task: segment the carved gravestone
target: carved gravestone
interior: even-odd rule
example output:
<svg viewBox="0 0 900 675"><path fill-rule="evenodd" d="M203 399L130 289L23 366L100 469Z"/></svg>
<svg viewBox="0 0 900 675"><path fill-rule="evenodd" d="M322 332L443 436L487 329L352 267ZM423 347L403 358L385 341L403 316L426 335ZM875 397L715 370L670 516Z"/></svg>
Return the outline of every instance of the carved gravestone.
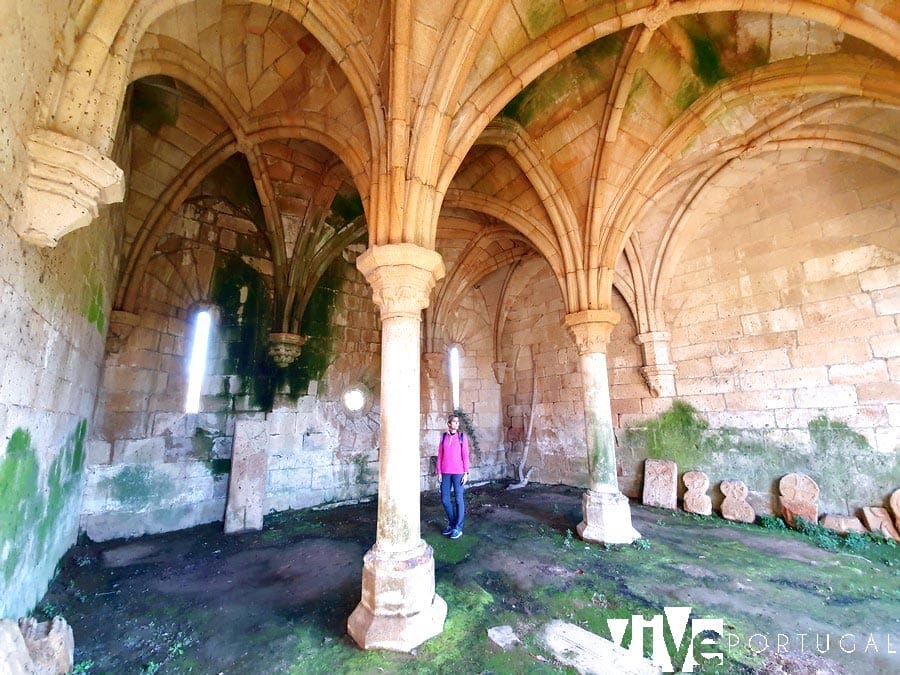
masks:
<svg viewBox="0 0 900 675"><path fill-rule="evenodd" d="M829 514L822 517L821 526L832 530L841 534L846 534L852 532L863 534L868 531L858 518L849 516L833 515Z"/></svg>
<svg viewBox="0 0 900 675"><path fill-rule="evenodd" d="M225 516L225 533L231 533L261 529L263 524L264 506L268 464L267 449L268 437L266 420L238 419L235 423L233 442L231 470Z"/></svg>
<svg viewBox="0 0 900 675"><path fill-rule="evenodd" d="M864 521L871 531L876 532L880 532L887 538L896 541L900 541L900 535L892 522L889 512L885 508L879 507L865 507L862 509Z"/></svg>
<svg viewBox="0 0 900 675"><path fill-rule="evenodd" d="M675 462L669 460L647 459L645 463L645 468L643 494L643 505L671 509L677 509L677 466Z"/></svg>
<svg viewBox="0 0 900 675"><path fill-rule="evenodd" d="M790 526L794 526L796 517L800 517L810 523L818 523L818 507L819 487L813 479L803 474L792 473L783 476L779 482L779 486L782 515L786 523Z"/></svg>
<svg viewBox="0 0 900 675"><path fill-rule="evenodd" d="M712 506L710 497L706 494L709 487L709 478L704 472L698 471L690 471L683 474L683 480L687 491L683 499L684 510L688 512L703 515L711 515L712 511Z"/></svg>
<svg viewBox="0 0 900 675"><path fill-rule="evenodd" d="M889 501L890 506L893 513L895 525L897 530L900 531L900 489L896 489L892 494Z"/></svg>
<svg viewBox="0 0 900 675"><path fill-rule="evenodd" d="M734 521L749 523L755 522L755 512L752 507L746 500L748 493L748 488L741 480L725 480L720 483L720 489L724 495L724 499L721 507L721 511L723 518Z"/></svg>

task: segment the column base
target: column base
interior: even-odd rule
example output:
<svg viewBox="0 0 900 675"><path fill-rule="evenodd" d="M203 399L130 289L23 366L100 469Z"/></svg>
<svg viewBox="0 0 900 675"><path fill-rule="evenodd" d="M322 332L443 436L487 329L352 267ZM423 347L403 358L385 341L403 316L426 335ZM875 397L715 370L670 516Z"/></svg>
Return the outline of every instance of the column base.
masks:
<svg viewBox="0 0 900 675"><path fill-rule="evenodd" d="M610 493L602 493L589 490L584 493L582 498L583 520L577 527L577 533L584 541L609 544L629 544L642 537L632 525L629 503L627 497L620 492Z"/></svg>
<svg viewBox="0 0 900 675"><path fill-rule="evenodd" d="M402 652L408 652L427 640L442 632L447 613L447 603L435 593L433 550L422 540L416 549L399 554L382 554L377 549L377 544L364 556L362 599L348 620L348 632L362 649L383 649Z"/></svg>

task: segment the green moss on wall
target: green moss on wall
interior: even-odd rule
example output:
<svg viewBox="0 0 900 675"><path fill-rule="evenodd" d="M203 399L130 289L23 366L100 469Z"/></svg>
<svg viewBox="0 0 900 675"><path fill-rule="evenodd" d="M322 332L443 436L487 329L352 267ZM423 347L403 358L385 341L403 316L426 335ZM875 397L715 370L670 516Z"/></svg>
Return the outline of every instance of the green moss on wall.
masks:
<svg viewBox="0 0 900 675"><path fill-rule="evenodd" d="M126 465L114 476L101 481L101 486L109 490L110 496L127 509L138 511L157 506L177 492L176 487L167 475L157 474L152 467L145 465Z"/></svg>
<svg viewBox="0 0 900 675"><path fill-rule="evenodd" d="M525 126L549 111L560 109L577 109L596 96L609 83L615 59L624 49L624 34L613 34L590 43L548 70L522 90L505 106L500 115L516 121Z"/></svg>
<svg viewBox="0 0 900 675"><path fill-rule="evenodd" d="M676 93L675 98L675 103L678 109L683 111L690 107L703 93L703 89L699 81L695 79L690 79L683 82Z"/></svg>
<svg viewBox="0 0 900 675"><path fill-rule="evenodd" d="M17 427L7 444L6 455L0 466L0 550L9 543L8 555L2 569L5 586L10 583L22 556L27 553L27 538L37 522L43 509L42 496L38 489L38 463L29 432Z"/></svg>
<svg viewBox="0 0 900 675"><path fill-rule="evenodd" d="M310 381L321 379L334 357L333 330L332 320L340 288L345 276L346 261L339 257L328 267L316 286L306 306L301 323L300 331L307 338L300 355L283 373L280 380L288 384L292 396L297 397L306 393Z"/></svg>
<svg viewBox="0 0 900 675"><path fill-rule="evenodd" d="M820 487L820 504L823 511L847 512L849 503L881 503L887 493L895 487L900 477L900 454L886 455L872 448L866 439L843 423L830 420L823 415L812 420L808 426L812 448L803 442L792 443L768 438L769 430L724 428L711 429L690 405L676 400L670 410L656 418L626 430L624 448L639 456L676 461L679 472L701 470L707 473L712 484L724 479L735 478L742 480L753 491L778 495L777 483L783 475L794 472L810 475Z"/></svg>
<svg viewBox="0 0 900 675"><path fill-rule="evenodd" d="M709 38L691 34L690 39L694 48L694 60L691 66L699 77L708 87L725 78L727 74L722 67L715 45Z"/></svg>
<svg viewBox="0 0 900 675"><path fill-rule="evenodd" d="M87 420L81 420L74 431L67 439L61 451L52 463L48 475L46 510L38 528L38 548L44 551L53 538L53 534L64 525L63 520L66 510L78 491L83 470L84 460L84 444L87 431Z"/></svg>
<svg viewBox="0 0 900 675"><path fill-rule="evenodd" d="M86 288L85 293L85 300L83 313L89 323L95 326L100 335L104 334L105 323L104 302L104 295L103 286L99 283L89 283Z"/></svg>
<svg viewBox="0 0 900 675"><path fill-rule="evenodd" d="M230 458L220 458L214 457L213 452L214 443L213 437L202 428L197 427L192 439L193 449L193 456L201 458L213 477L218 477L230 473L232 463Z"/></svg>
<svg viewBox="0 0 900 675"><path fill-rule="evenodd" d="M7 547L8 553L0 572L5 587L12 583L22 584L21 571L17 569L23 560L28 560L31 568L54 567L57 559L48 560L48 556L59 556L64 552L54 547L58 533L66 528L65 518L72 507L81 483L84 463L84 443L87 431L87 420L81 420L49 467L45 488L41 484L38 458L29 432L22 428L16 428L7 444L6 455L0 463L0 551ZM47 580L38 579L33 583L43 583Z"/></svg>
<svg viewBox="0 0 900 675"><path fill-rule="evenodd" d="M532 38L542 34L565 19L565 13L560 3L555 0L533 0L528 5L526 20L526 27L527 31Z"/></svg>
<svg viewBox="0 0 900 675"><path fill-rule="evenodd" d="M683 401L675 401L670 409L656 419L648 421L643 428L630 429L625 433L628 440L642 444L646 449L648 458L673 460L681 467L695 467L702 461L704 454L701 448L704 435L708 427L707 423L697 415L693 407Z"/></svg>
<svg viewBox="0 0 900 675"><path fill-rule="evenodd" d="M210 297L220 310L219 334L226 343L226 358L223 368L223 375L240 375L243 383L242 393L249 394L255 407L262 410L270 410L273 397L272 368L267 355L268 335L271 324L271 299L262 275L237 255L230 253L220 253L217 258L211 284Z"/></svg>

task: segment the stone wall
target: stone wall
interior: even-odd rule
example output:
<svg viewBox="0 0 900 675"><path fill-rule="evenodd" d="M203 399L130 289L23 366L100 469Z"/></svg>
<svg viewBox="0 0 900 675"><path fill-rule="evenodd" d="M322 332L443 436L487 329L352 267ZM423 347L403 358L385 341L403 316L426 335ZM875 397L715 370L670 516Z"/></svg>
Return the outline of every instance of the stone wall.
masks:
<svg viewBox="0 0 900 675"><path fill-rule="evenodd" d="M582 487L587 486L587 457L581 380L578 354L573 340L564 327L564 309L558 285L545 265L532 263L517 273L518 293L511 293L510 306L503 337L504 359L510 367L503 389L504 412L507 429L506 443L510 461L518 464L528 435L529 418L534 415L526 467L534 467L532 480L545 483L560 483ZM533 383L538 391L533 396Z"/></svg>
<svg viewBox="0 0 900 675"><path fill-rule="evenodd" d="M776 509L777 480L787 472L806 472L821 485L821 510L847 514L864 505L881 504L895 486L900 435L900 374L898 316L900 309L900 252L897 247L900 188L896 173L864 160L809 153L803 157L786 157L746 176L711 213L701 206L679 234L681 257L665 264L674 271L659 294L671 341L671 355L677 368L675 397L653 397L641 375L642 361L634 315L618 294L613 306L623 317L612 333L608 359L613 415L618 428L620 488L631 497L640 498L645 457L665 457L678 462L680 472L696 469L708 472L714 486L722 479L739 478L749 485L752 503L760 513ZM510 446L520 447L531 401L530 344L537 370L537 414L528 464L536 466L533 480L584 485L583 417L575 349L562 327L564 311L558 289L545 268L528 281L528 302L516 302L510 312L503 342L515 371L502 391ZM714 504L723 497L713 488Z"/></svg>
<svg viewBox="0 0 900 675"><path fill-rule="evenodd" d="M0 280L2 327L0 338L0 362L3 368L0 383L0 424L5 439L0 450L0 617L18 617L29 611L45 591L61 557L76 540L84 471L85 443L102 366L103 347L118 261L114 232L121 228L121 209L106 209L90 228L79 230L63 238L55 249L38 249L21 241L9 225L12 211L19 205L22 173L27 165L24 141L34 128L42 94L46 93L57 46L68 40L58 28L65 19L65 4L46 2L4 2L0 17L3 26L19 28L4 38L3 79L6 84L0 92L0 201Z"/></svg>
<svg viewBox="0 0 900 675"><path fill-rule="evenodd" d="M713 216L700 212L685 224L684 254L670 267L675 270L665 297L665 315L672 336L671 351L677 370L677 397L697 409L701 418L672 415L651 430L657 441L640 434L620 434L627 474L637 475L643 457L664 455L679 462L679 471L699 469L709 472L712 482L733 477L745 480L751 491L751 501L760 512L775 509L775 484L782 474L795 471L811 475L821 486L821 510L845 514L866 505L880 504L896 486L898 448L900 444L900 336L897 319L900 308L900 252L897 241L900 188L896 173L872 162L819 152L783 155L743 177ZM615 392L622 427L642 426L647 415L668 410L673 401ZM665 448L659 446L673 424L681 428ZM641 394L639 385L628 393Z"/></svg>
<svg viewBox="0 0 900 675"><path fill-rule="evenodd" d="M435 475L437 450L441 435L447 428L447 417L453 408L451 386L449 375L449 349L455 346L461 351L459 406L464 415L460 429L470 435L470 481L475 482L498 479L510 475L506 464L501 409L501 388L493 372L494 352L492 330L492 310L487 307L483 296L476 289L470 289L460 299L447 319L441 351L424 355L422 367L422 409L424 424L421 446L422 489L437 488Z"/></svg>

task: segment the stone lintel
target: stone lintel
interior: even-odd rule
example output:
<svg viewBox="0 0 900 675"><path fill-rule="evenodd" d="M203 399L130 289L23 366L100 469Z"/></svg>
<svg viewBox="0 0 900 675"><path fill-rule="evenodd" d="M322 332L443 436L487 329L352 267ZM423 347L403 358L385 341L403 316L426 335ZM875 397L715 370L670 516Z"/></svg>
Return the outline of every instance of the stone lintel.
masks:
<svg viewBox="0 0 900 675"><path fill-rule="evenodd" d="M373 301L381 308L382 320L400 316L420 318L421 310L429 306L429 296L437 281L444 277L445 271L442 258L437 252L409 243L372 246L357 258L357 267L373 288Z"/></svg>
<svg viewBox="0 0 900 675"><path fill-rule="evenodd" d="M405 652L412 650L426 640L441 633L447 613L447 603L435 593L433 549L420 539L419 546L411 551L385 553L379 550L378 543L364 556L362 599L348 620L348 632L363 649L383 649Z"/></svg>
<svg viewBox="0 0 900 675"><path fill-rule="evenodd" d="M583 520L577 527L577 533L584 541L609 544L628 544L642 537L632 525L629 500L620 492L598 492L589 490L584 493L582 498Z"/></svg>
<svg viewBox="0 0 900 675"><path fill-rule="evenodd" d="M88 143L48 129L38 129L30 137L27 144L29 164L22 191L22 205L12 220L13 227L22 239L37 246L52 247L67 233L90 224L99 212L99 205L120 202L124 197L124 174L116 164Z"/></svg>
<svg viewBox="0 0 900 675"><path fill-rule="evenodd" d="M612 330L621 318L618 312L611 310L584 310L579 312L572 313L565 315L565 324L573 336L580 354L606 352Z"/></svg>

